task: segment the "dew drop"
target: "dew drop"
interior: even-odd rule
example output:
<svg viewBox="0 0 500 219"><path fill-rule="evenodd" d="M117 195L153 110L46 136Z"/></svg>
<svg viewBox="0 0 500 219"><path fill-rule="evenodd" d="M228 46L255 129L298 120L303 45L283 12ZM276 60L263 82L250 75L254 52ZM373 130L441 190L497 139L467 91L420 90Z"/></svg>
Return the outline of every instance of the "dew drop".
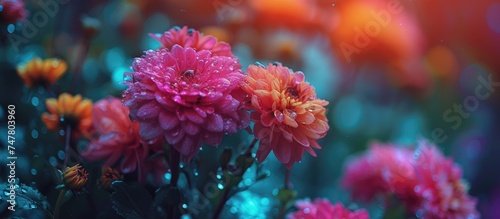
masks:
<svg viewBox="0 0 500 219"><path fill-rule="evenodd" d="M171 180L172 175L170 174L172 173L167 173L163 176L166 178L164 179Z"/></svg>
<svg viewBox="0 0 500 219"><path fill-rule="evenodd" d="M303 213L308 214L310 213L310 209L308 208L304 208L303 211Z"/></svg>
<svg viewBox="0 0 500 219"><path fill-rule="evenodd" d="M279 191L278 189L274 189L272 192L273 195L276 196L278 195Z"/></svg>
<svg viewBox="0 0 500 219"><path fill-rule="evenodd" d="M57 154L59 159L63 160L64 158L65 160L65 152L63 150L59 150Z"/></svg>
<svg viewBox="0 0 500 219"><path fill-rule="evenodd" d="M422 218L423 214L424 213L422 209L420 209L415 212L415 216L418 218Z"/></svg>
<svg viewBox="0 0 500 219"><path fill-rule="evenodd" d="M31 169L31 174L33 175L37 175L37 170L35 169Z"/></svg>
<svg viewBox="0 0 500 219"><path fill-rule="evenodd" d="M232 214L236 214L238 211L236 207L232 207L231 206L230 211Z"/></svg>
<svg viewBox="0 0 500 219"><path fill-rule="evenodd" d="M7 26L7 30L9 33L13 33L15 30L15 25L11 24L10 24Z"/></svg>
<svg viewBox="0 0 500 219"><path fill-rule="evenodd" d="M50 158L49 156L49 162L52 166L56 166L57 165L57 161L55 157L51 156Z"/></svg>
<svg viewBox="0 0 500 219"><path fill-rule="evenodd" d="M179 135L180 131L178 130L177 130L170 135L174 137Z"/></svg>
<svg viewBox="0 0 500 219"><path fill-rule="evenodd" d="M31 135L33 139L37 139L39 136L39 134L37 130L33 129L31 132Z"/></svg>
<svg viewBox="0 0 500 219"><path fill-rule="evenodd" d="M266 206L269 205L269 199L267 198L262 198L260 202L261 202L261 204Z"/></svg>
<svg viewBox="0 0 500 219"><path fill-rule="evenodd" d="M282 122L284 118L283 113L281 112L276 112L275 114L275 118L280 122Z"/></svg>
<svg viewBox="0 0 500 219"><path fill-rule="evenodd" d="M253 181L250 179L248 178L244 180L245 187L246 186L250 186L251 185Z"/></svg>
<svg viewBox="0 0 500 219"><path fill-rule="evenodd" d="M36 107L37 106L39 105L39 99L37 97L33 97L31 100L31 104Z"/></svg>

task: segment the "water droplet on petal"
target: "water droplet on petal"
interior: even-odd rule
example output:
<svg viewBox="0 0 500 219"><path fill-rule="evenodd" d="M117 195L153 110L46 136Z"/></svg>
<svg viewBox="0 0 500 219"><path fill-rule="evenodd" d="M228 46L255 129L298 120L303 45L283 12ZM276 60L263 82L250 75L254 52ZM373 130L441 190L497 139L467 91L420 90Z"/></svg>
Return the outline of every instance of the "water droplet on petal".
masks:
<svg viewBox="0 0 500 219"><path fill-rule="evenodd" d="M303 211L303 213L308 214L310 213L310 209L308 208L304 208Z"/></svg>

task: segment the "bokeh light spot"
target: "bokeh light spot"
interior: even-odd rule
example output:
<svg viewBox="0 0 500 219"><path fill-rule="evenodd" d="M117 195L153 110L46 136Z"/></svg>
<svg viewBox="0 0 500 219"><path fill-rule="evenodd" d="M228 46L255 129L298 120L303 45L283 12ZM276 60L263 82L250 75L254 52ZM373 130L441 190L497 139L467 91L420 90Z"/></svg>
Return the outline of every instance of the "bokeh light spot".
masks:
<svg viewBox="0 0 500 219"><path fill-rule="evenodd" d="M335 125L342 131L347 133L351 133L356 131L360 127L361 121L363 114L363 106L359 100L353 97L346 97L339 100L335 109L334 117L333 121L336 121Z"/></svg>
<svg viewBox="0 0 500 219"><path fill-rule="evenodd" d="M113 84L114 87L119 89L123 89L127 86L124 84L123 85L124 79L124 73L130 71L130 69L125 67L122 67L115 69L112 74L112 78Z"/></svg>
<svg viewBox="0 0 500 219"><path fill-rule="evenodd" d="M39 136L39 134L37 130L33 129L31 132L31 134L32 138L37 139Z"/></svg>

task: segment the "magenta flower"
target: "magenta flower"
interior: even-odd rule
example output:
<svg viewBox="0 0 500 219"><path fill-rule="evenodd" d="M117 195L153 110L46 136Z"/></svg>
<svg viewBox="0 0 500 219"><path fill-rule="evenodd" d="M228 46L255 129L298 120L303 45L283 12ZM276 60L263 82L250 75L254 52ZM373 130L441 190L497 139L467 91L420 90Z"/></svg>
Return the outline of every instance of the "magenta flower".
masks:
<svg viewBox="0 0 500 219"><path fill-rule="evenodd" d="M182 29L178 27L174 27L167 31L162 34L150 34L151 37L155 39L161 43L161 48L165 48L171 50L176 44L181 46L185 48L190 47L198 51L204 50L208 50L212 51L212 56L223 56L234 57L231 51L231 47L228 43L219 41L214 37L209 35L205 36L198 31L189 28L185 26Z"/></svg>
<svg viewBox="0 0 500 219"><path fill-rule="evenodd" d="M27 16L27 12L24 7L25 7L25 4L23 0L0 0L0 23L14 23L18 21L19 20L23 19Z"/></svg>
<svg viewBox="0 0 500 219"><path fill-rule="evenodd" d="M375 143L370 146L369 151L349 163L346 169L342 184L353 193L354 198L364 201L371 201L376 195L383 194L394 194L406 204L410 209L414 208L419 204L419 200L414 192L414 188L417 182L415 177L414 170L411 162L412 158L412 150L408 148L394 146L394 145Z"/></svg>
<svg viewBox="0 0 500 219"><path fill-rule="evenodd" d="M211 145L219 145L224 134L236 133L239 129L246 128L249 123L249 115L243 108L241 102L236 94L241 92L239 88L240 81L244 78L239 62L235 57L219 56L212 56L212 52L208 50L197 51L192 48L184 48L175 44L170 51L163 49L147 51L144 56L135 60L132 67L134 71L129 75L133 78L127 82L129 87L124 93L125 105L129 106L131 110L130 115L133 120L140 122L140 135L147 140L152 140L162 137L189 160L198 153L203 143Z"/></svg>
<svg viewBox="0 0 500 219"><path fill-rule="evenodd" d="M467 194L467 186L462 179L461 168L454 164L452 160L445 158L436 146L424 140L421 140L415 152L415 158L414 163L416 176L419 184L415 187L415 191L422 201L422 205L416 214L421 214L423 218L429 219L448 218L465 218L463 219L479 218L479 214L476 210L476 200Z"/></svg>
<svg viewBox="0 0 500 219"><path fill-rule="evenodd" d="M146 179L147 173L152 172L158 173L154 176L158 181L168 169L168 167L161 157L151 160L147 159L153 154L162 150L162 142L158 140L152 141L146 141L139 136L139 123L132 122L129 118L129 109L123 105L120 99L116 98L108 98L98 101L93 105L92 112L93 125L96 133L96 138L92 139L87 149L81 153L86 160L106 160L105 165L114 167L122 173L131 173L137 170L140 182Z"/></svg>
<svg viewBox="0 0 500 219"><path fill-rule="evenodd" d="M288 215L288 219L369 219L368 213L364 210L351 211L345 208L341 203L337 203L333 205L326 199L315 199L313 203L309 200L300 200L295 203L295 205L299 210Z"/></svg>

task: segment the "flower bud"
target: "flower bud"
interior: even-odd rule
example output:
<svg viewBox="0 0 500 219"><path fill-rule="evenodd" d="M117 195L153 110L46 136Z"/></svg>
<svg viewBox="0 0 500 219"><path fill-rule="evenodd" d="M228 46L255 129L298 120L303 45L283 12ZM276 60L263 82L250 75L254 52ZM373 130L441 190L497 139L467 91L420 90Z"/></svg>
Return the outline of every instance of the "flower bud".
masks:
<svg viewBox="0 0 500 219"><path fill-rule="evenodd" d="M78 191L82 189L88 179L88 174L86 170L79 164L77 164L71 167L67 167L63 174L63 183L65 187L66 188L73 191Z"/></svg>
<svg viewBox="0 0 500 219"><path fill-rule="evenodd" d="M111 185L114 181L122 179L122 177L118 171L108 166L106 166L102 168L102 174L100 180L101 184L105 189L109 189Z"/></svg>

